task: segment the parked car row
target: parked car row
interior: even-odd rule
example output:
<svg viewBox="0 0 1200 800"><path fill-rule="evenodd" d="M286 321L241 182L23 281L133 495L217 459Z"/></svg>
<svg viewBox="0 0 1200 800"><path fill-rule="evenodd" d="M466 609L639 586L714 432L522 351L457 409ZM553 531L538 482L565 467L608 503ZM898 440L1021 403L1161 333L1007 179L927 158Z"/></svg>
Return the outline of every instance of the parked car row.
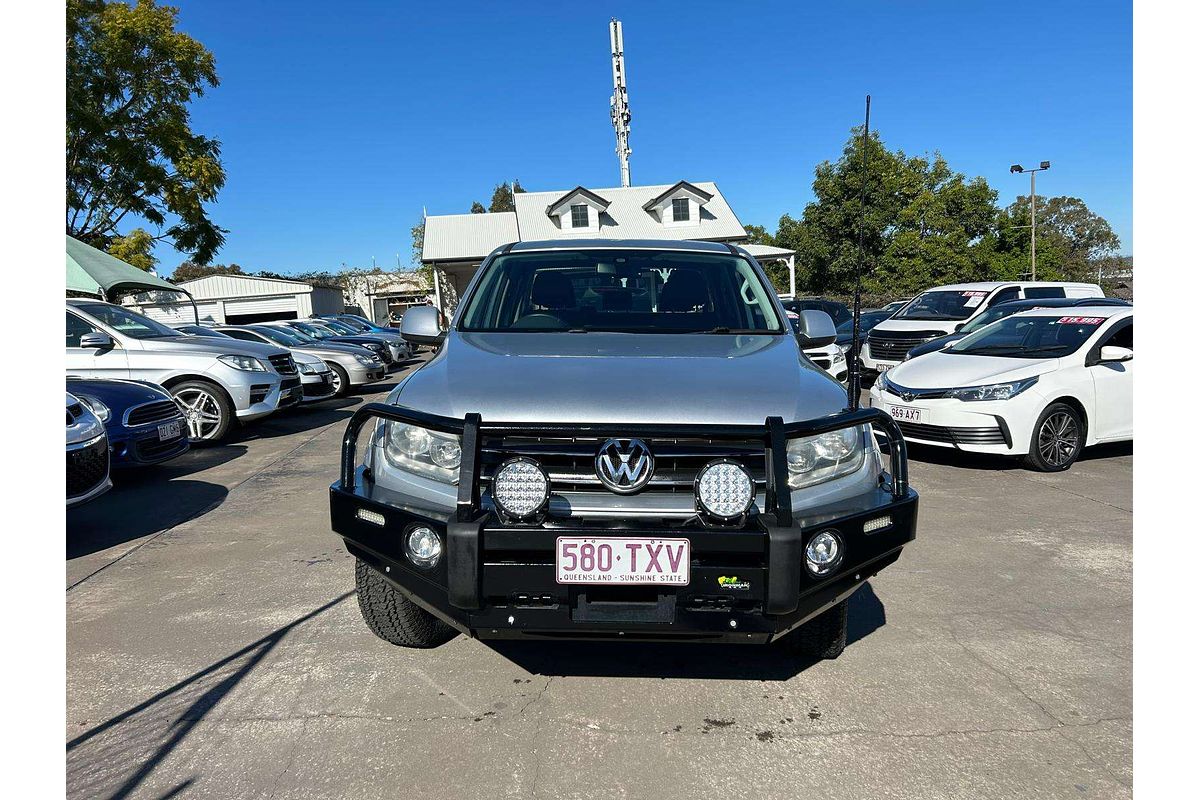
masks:
<svg viewBox="0 0 1200 800"><path fill-rule="evenodd" d="M220 442L236 423L250 422L294 406L326 400L385 378L390 367L398 368L410 351L397 334L365 334L336 320L293 320L245 325L185 325L174 329L125 307L91 299L66 300L67 443L67 502L69 507L95 498L111 487L110 470L146 466L176 458L193 446Z"/></svg>
<svg viewBox="0 0 1200 800"><path fill-rule="evenodd" d="M914 297L860 315L861 357L866 387L871 386L869 404L883 408L896 419L907 441L967 451L1022 457L1029 468L1054 472L1069 468L1088 445L1132 439L1132 303L1104 296L1098 285L1060 282L990 282L935 287ZM837 347L849 354L854 322L844 305L821 297L782 301L795 325L799 310L821 310L837 320ZM845 373L834 373L805 346L804 354L842 380Z"/></svg>

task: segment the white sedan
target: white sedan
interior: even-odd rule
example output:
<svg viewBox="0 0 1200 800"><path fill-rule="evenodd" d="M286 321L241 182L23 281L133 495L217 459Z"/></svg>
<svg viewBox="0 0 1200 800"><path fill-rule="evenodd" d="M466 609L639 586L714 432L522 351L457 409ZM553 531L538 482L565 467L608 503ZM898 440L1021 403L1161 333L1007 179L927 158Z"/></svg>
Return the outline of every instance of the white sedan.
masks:
<svg viewBox="0 0 1200 800"><path fill-rule="evenodd" d="M880 377L870 392L870 404L887 412L897 421L907 441L975 452L1024 456L1028 465L1043 472L1069 469L1086 445L1132 439L1133 339L1133 307L1105 306L1036 309L999 320L941 351L923 355L896 366Z"/></svg>

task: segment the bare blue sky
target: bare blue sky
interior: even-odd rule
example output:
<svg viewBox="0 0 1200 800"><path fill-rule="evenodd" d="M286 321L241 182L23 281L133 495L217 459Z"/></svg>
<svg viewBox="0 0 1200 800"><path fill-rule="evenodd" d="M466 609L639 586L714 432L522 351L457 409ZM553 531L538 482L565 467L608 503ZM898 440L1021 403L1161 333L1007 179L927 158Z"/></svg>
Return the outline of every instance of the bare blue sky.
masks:
<svg viewBox="0 0 1200 800"><path fill-rule="evenodd" d="M716 180L742 221L773 228L782 213L799 216L810 199L813 167L838 156L851 127L861 121L864 94L873 94L873 124L889 146L918 154L939 149L957 171L986 177L1005 204L1028 189L1028 177L1009 176L1008 164L1052 160L1053 168L1039 176L1039 194L1078 196L1109 220L1122 240L1122 252L1132 253L1132 23L1129 3L1094 2L622 3L573 4L461 2L407 6L392 2L178 0L181 27L214 51L222 83L193 108L196 129L222 140L228 183L211 212L230 233L217 262L288 272L410 260L410 230L423 213L464 213L475 199L487 204L494 184L517 176L529 191L619 184L608 106L610 80L607 22L611 15L623 19L632 111L632 176L636 184ZM169 273L183 256L160 246L160 272Z"/></svg>

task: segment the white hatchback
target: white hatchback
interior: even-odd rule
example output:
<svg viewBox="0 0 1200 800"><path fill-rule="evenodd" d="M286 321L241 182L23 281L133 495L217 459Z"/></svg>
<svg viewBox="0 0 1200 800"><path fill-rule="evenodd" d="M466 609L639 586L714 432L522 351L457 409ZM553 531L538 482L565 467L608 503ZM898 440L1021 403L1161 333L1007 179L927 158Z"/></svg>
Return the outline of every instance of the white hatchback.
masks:
<svg viewBox="0 0 1200 800"><path fill-rule="evenodd" d="M891 369L877 381L870 393L870 404L891 414L909 441L975 452L1025 456L1028 465L1043 472L1068 469L1086 445L1132 439L1133 307L1107 306L1035 309L999 320L941 351L922 355Z"/></svg>

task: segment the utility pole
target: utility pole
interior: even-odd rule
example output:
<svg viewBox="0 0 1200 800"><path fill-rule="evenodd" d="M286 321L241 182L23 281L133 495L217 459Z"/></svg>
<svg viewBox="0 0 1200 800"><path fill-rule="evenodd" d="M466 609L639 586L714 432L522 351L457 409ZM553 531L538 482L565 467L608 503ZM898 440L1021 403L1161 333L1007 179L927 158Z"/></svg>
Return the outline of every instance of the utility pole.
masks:
<svg viewBox="0 0 1200 800"><path fill-rule="evenodd" d="M1031 280L1036 281L1036 172L1047 170L1051 167L1050 161L1042 161L1037 168L1024 169L1020 164L1015 164L1010 167L1010 173L1016 174L1025 173L1030 174L1031 235Z"/></svg>
<svg viewBox="0 0 1200 800"><path fill-rule="evenodd" d="M621 187L631 186L629 159L631 152L629 145L629 125L631 118L629 107L623 47L622 23L613 17L610 21L610 37L614 93L610 99L610 111L612 123L616 133L617 144L616 149L620 165Z"/></svg>

